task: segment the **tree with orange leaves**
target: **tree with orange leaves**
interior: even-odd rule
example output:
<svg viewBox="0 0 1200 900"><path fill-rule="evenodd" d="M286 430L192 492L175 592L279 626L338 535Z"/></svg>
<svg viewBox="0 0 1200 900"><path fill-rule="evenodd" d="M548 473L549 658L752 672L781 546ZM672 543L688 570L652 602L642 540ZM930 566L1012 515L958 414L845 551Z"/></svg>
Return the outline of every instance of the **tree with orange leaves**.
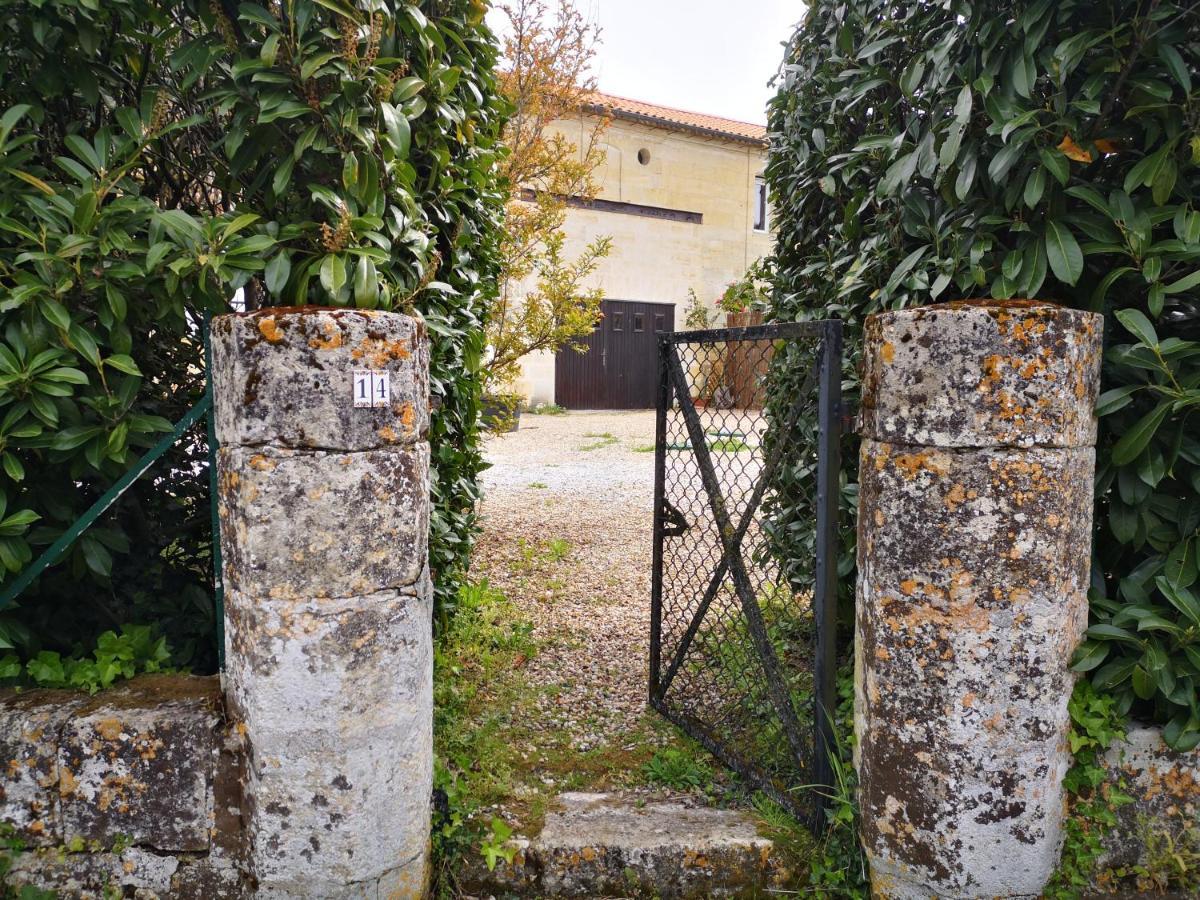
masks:
<svg viewBox="0 0 1200 900"><path fill-rule="evenodd" d="M596 86L589 70L598 45L599 31L585 20L571 0L512 0L496 7L503 18L504 69L499 76L500 91L513 105L504 140L508 152L500 167L509 189L498 298L487 323L490 358L486 373L485 388L494 394L518 378L520 359L537 350L554 352L588 334L599 317L601 290L584 286L601 258L610 252L610 237L597 238L572 259L565 251L565 223L569 201L592 200L599 189L593 176L604 159L601 142L607 119L583 115ZM578 145L553 124L573 118L586 123Z"/></svg>

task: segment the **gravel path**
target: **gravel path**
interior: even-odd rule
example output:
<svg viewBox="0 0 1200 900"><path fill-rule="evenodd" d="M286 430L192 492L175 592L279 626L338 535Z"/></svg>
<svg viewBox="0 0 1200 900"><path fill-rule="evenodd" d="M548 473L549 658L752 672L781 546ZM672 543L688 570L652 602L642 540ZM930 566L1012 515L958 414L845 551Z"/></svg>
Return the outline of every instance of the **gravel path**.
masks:
<svg viewBox="0 0 1200 900"><path fill-rule="evenodd" d="M633 731L646 710L650 583L654 413L638 412L581 412L555 416L525 415L517 432L489 438L486 456L493 467L484 473L483 532L476 552L475 571L503 590L534 625L534 635L545 647L529 665L528 674L534 682L555 687L541 701L546 727L571 735L574 748L581 751L616 742Z"/></svg>

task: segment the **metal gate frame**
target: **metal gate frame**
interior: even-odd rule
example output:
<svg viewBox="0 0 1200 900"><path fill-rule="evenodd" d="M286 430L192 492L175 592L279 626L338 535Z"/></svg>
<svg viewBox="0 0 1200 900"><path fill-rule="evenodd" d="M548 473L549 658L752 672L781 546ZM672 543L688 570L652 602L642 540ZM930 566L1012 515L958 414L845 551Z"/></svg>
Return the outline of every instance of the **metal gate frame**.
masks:
<svg viewBox="0 0 1200 900"><path fill-rule="evenodd" d="M837 526L842 414L841 388L842 326L840 319L679 332L659 336L659 387L656 414L649 698L652 707L703 744L719 760L815 830L823 828L829 792L833 785L834 722L836 695ZM693 405L678 351L679 344L783 339L816 338L820 341L815 365L784 419L785 430L797 421L814 375L818 381L815 569L812 604L815 628L814 679L814 715L810 766L805 766L806 746L759 608L749 582L740 544L765 493L769 479L784 457L785 442L778 442L767 457L739 524L732 521L715 472L702 423ZM779 790L764 773L683 716L676 715L667 703L667 690L726 575L733 581L750 635L766 676L768 693L781 720L796 766L811 773L811 784L791 785L791 789L811 788L811 803L802 802L791 793ZM674 396L684 420L721 543L722 555L664 677L662 661L663 543L677 525L677 514L665 507L667 417Z"/></svg>

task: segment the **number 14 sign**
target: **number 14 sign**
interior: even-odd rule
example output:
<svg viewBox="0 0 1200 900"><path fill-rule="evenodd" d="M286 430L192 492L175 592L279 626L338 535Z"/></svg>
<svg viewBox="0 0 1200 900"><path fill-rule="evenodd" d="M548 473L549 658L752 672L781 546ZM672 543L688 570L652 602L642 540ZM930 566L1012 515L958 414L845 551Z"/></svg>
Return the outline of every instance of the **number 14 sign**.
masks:
<svg viewBox="0 0 1200 900"><path fill-rule="evenodd" d="M387 371L353 370L353 407L358 408L387 408L390 404L390 377Z"/></svg>

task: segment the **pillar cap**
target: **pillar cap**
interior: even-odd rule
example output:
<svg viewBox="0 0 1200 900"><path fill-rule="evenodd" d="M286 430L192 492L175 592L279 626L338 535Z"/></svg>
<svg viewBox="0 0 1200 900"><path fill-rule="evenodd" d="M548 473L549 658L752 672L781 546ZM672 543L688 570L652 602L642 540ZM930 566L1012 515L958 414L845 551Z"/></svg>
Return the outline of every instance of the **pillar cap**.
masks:
<svg viewBox="0 0 1200 900"><path fill-rule="evenodd" d="M1103 316L1039 300L965 300L875 314L866 319L860 433L864 437L893 443L935 447L1077 447L1094 445L1096 434L1094 409L1099 389Z"/></svg>
<svg viewBox="0 0 1200 900"><path fill-rule="evenodd" d="M428 338L423 320L397 312L330 307L303 306L270 308L218 316L212 321L213 377L217 437L222 446L253 446L270 444L285 448L360 451L423 441L428 429ZM354 406L354 374L357 369L388 375L387 395L377 406Z"/></svg>

